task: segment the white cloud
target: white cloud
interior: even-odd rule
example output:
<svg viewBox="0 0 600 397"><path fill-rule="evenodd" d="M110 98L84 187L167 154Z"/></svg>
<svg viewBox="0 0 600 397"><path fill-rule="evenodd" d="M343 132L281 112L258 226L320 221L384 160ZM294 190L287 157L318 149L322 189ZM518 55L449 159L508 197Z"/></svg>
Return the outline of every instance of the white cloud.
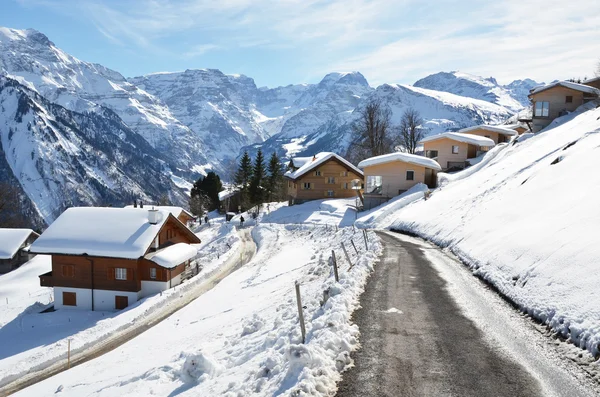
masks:
<svg viewBox="0 0 600 397"><path fill-rule="evenodd" d="M182 55L186 58L192 58L200 56L212 50L219 48L220 47L214 44L200 44L194 46L188 51L187 51Z"/></svg>

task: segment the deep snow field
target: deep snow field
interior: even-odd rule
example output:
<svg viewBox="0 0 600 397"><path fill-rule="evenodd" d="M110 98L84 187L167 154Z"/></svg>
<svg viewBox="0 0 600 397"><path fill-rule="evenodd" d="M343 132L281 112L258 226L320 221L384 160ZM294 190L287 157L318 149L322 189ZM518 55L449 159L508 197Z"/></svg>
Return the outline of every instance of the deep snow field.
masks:
<svg viewBox="0 0 600 397"><path fill-rule="evenodd" d="M251 231L259 249L253 260L233 273L212 289L167 319L113 351L32 386L16 394L22 396L52 396L58 389L63 396L99 395L106 396L190 395L263 396L302 392L312 395L326 395L334 391L342 369L351 363L350 352L358 347L358 328L350 323L350 317L382 246L373 232L369 233L369 251L365 250L362 232L349 227L336 229L322 225L286 225L268 222L264 219ZM306 323L306 344L302 344L294 286L296 280L300 283ZM340 269L340 282L334 282L329 260L331 249L335 249ZM358 256L350 247L349 252L353 266L351 270L340 248L341 241L349 245L353 238L359 250ZM322 304L324 290L329 290L329 299ZM277 221L276 211L269 216Z"/></svg>
<svg viewBox="0 0 600 397"><path fill-rule="evenodd" d="M525 133L516 143L498 146L476 166L454 175L440 175L441 187L434 191L429 200L418 200L394 213L391 229L413 233L451 251L470 267L475 274L490 282L503 294L525 311L580 347L588 350L594 355L600 354L600 290L597 285L600 274L600 207L597 200L600 195L600 111L588 103L587 108L558 119L545 130L535 135ZM370 227L388 227L389 220L383 224L371 223Z"/></svg>

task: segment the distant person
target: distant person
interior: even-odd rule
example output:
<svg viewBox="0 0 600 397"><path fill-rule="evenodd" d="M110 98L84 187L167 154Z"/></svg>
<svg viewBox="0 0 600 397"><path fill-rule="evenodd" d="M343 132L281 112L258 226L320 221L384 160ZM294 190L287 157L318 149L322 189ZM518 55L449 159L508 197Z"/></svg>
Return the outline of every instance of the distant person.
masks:
<svg viewBox="0 0 600 397"><path fill-rule="evenodd" d="M243 224L245 220L243 216L241 216L240 219L240 227L243 227Z"/></svg>
<svg viewBox="0 0 600 397"><path fill-rule="evenodd" d="M204 219L206 224L209 224L209 219L207 215L204 217Z"/></svg>

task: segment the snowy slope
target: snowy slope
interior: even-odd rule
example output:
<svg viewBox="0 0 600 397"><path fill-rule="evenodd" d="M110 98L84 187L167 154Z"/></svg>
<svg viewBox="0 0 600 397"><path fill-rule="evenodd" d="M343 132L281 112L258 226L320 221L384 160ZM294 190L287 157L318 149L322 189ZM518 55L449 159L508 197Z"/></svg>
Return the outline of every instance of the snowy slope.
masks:
<svg viewBox="0 0 600 397"><path fill-rule="evenodd" d="M99 65L82 61L57 48L45 35L32 29L24 30L0 28L0 70L16 78L22 83L35 90L50 101L77 112L94 111L101 105L113 110L129 127L142 136L154 148L161 151L177 167L188 170L195 165L206 164L207 160L203 152L202 142L198 135L182 124L174 117L168 107L151 95L130 83L119 73Z"/></svg>
<svg viewBox="0 0 600 397"><path fill-rule="evenodd" d="M412 232L451 250L472 268L475 273L488 281L525 311L542 321L577 345L595 354L599 353L600 335L600 296L595 275L600 274L600 247L598 243L600 215L597 199L600 195L600 175L597 171L600 143L600 110L589 104L587 111L562 117L538 134L521 136L516 144L498 147L473 170L468 169L451 177L425 201L421 200L396 212L392 228Z"/></svg>
<svg viewBox="0 0 600 397"><path fill-rule="evenodd" d="M431 75L417 81L413 86L434 90L443 91L463 96L486 101L505 107L515 113L524 107L529 106L529 101L527 97L530 89L539 84L530 79L520 80L516 80L505 86L501 85L492 77L488 78L484 78L463 72L454 71L452 72L442 72Z"/></svg>
<svg viewBox="0 0 600 397"><path fill-rule="evenodd" d="M76 113L49 102L43 97L12 79L0 76L0 142L5 160L38 214L48 223L57 217L66 207L93 205L123 205L138 197L146 202L155 201L164 193L168 192L175 203L185 204L185 196L171 181L165 171L166 165L159 154L140 136L132 131L110 110L103 108L87 113Z"/></svg>
<svg viewBox="0 0 600 397"><path fill-rule="evenodd" d="M119 348L93 360L39 383L16 394L23 396L50 396L60 388L60 395L69 396L91 395L116 396L178 395L183 396L245 396L302 395L327 396L334 392L342 370L351 364L350 352L358 347L358 328L350 323L350 315L358 304L358 299L381 247L374 233L370 233L370 251L360 247L359 255L350 253L354 266L350 271L348 262L341 259L340 243L354 236L351 228L336 230L322 226L281 225L277 210L270 214L271 223L261 223L252 233L258 244L258 252L252 261L221 281L216 287L170 317ZM307 331L306 345L301 342L294 288L294 281L300 281ZM328 260L332 247L339 251L340 283L334 282ZM320 304L325 289L330 290L328 302ZM311 215L312 209L300 207L307 217ZM164 343L165 335L169 335L169 343Z"/></svg>

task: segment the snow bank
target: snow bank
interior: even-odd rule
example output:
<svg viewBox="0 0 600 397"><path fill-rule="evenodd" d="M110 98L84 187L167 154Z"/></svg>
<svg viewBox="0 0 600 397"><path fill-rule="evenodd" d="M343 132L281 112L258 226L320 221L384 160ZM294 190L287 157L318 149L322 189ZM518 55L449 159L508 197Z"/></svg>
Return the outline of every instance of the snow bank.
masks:
<svg viewBox="0 0 600 397"><path fill-rule="evenodd" d="M387 228L393 221L393 216L395 212L406 206L423 198L425 194L429 189L424 183L419 183L404 193L381 205L363 213L360 214L363 215L354 222L355 226L362 229L373 228Z"/></svg>
<svg viewBox="0 0 600 397"><path fill-rule="evenodd" d="M495 156L477 165L467 178L459 176L434 193L429 200L418 202L395 213L396 220L391 229L414 233L452 251L478 275L491 283L524 311L543 322L576 345L598 356L600 340L600 292L595 275L600 274L600 246L598 242L600 175L597 171L600 142L600 110L588 104L575 113L558 119L547 129L533 136L519 138L517 142L494 152Z"/></svg>
<svg viewBox="0 0 600 397"><path fill-rule="evenodd" d="M191 395L239 397L244 396L304 395L329 396L334 394L341 371L351 365L350 352L358 347L359 330L351 321L351 314L355 309L381 247L375 234L369 231L369 251L364 250L363 236L349 228L334 229L323 225L286 225L262 222L251 231L259 247L254 259L224 279L214 288L165 320L117 349L19 392L17 396L38 396L62 386L61 396L100 395L104 396ZM303 309L306 322L306 343L302 344L294 286L297 280L300 284ZM351 238L357 239L358 254L350 249L351 270L341 250L341 242L349 243ZM340 282L334 281L329 261L332 248L336 251L340 272ZM323 291L328 291L329 298L323 303ZM164 335L170 335L169 343L165 343Z"/></svg>

